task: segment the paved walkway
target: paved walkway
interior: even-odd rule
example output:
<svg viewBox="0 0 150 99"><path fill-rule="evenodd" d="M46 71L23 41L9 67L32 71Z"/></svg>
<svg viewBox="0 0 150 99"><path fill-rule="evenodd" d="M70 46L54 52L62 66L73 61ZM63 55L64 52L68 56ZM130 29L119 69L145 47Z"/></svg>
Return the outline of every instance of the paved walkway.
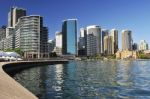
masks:
<svg viewBox="0 0 150 99"><path fill-rule="evenodd" d="M2 63L0 63L0 99L37 99L37 97L30 92L17 82L7 74L3 71L2 67L3 65L9 63L7 62L8 63L4 62Z"/></svg>
<svg viewBox="0 0 150 99"><path fill-rule="evenodd" d="M38 99L37 97L25 88L20 84L17 82L6 73L4 71L2 68L3 65L13 63L22 63L20 62L0 62L0 99ZM59 61L58 59L57 61Z"/></svg>

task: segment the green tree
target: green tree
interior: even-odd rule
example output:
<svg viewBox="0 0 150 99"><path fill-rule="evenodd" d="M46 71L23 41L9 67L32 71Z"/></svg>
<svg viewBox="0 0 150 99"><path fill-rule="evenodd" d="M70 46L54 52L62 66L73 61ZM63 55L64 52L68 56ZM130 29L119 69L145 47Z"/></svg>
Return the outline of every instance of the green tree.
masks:
<svg viewBox="0 0 150 99"><path fill-rule="evenodd" d="M19 48L15 48L14 51L22 56L24 55L24 52Z"/></svg>
<svg viewBox="0 0 150 99"><path fill-rule="evenodd" d="M144 51L139 51L139 53L138 57L141 59L150 59L150 57L143 52Z"/></svg>
<svg viewBox="0 0 150 99"><path fill-rule="evenodd" d="M7 49L5 49L4 52L12 52L14 50L9 48Z"/></svg>

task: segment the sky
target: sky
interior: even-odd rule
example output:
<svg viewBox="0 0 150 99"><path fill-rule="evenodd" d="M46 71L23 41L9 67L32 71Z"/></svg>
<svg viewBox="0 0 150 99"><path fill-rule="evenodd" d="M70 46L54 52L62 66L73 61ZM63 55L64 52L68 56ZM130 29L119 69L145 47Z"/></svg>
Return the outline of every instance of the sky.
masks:
<svg viewBox="0 0 150 99"><path fill-rule="evenodd" d="M26 9L28 15L40 15L44 17L44 25L48 27L49 29L49 39L53 39L55 36L55 32L57 31L61 31L62 20L67 19L71 19L73 18L78 19L78 33L80 28L85 28L90 25L97 25L101 26L102 29L110 29L115 28L119 30L119 44L121 47L121 30L126 29L128 29L132 31L132 33L133 41L137 43L144 39L145 40L150 44L150 0L0 0L0 25L7 25L8 13L11 7L14 6L20 7Z"/></svg>

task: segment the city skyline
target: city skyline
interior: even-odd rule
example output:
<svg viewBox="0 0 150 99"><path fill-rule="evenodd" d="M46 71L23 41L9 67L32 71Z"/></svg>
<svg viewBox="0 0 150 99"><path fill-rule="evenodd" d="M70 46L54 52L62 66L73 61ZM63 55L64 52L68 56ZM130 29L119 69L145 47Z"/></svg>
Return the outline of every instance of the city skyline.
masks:
<svg viewBox="0 0 150 99"><path fill-rule="evenodd" d="M0 50L9 50L20 49L23 53L22 55L27 58L35 58L48 57L48 28L43 25L43 17L39 15L26 15L26 10L25 10L21 8L13 7L10 10L9 14L8 12L8 25L7 27L3 26L0 29L0 35L1 33L0 42Z"/></svg>
<svg viewBox="0 0 150 99"><path fill-rule="evenodd" d="M91 1L89 0L85 2L84 1L74 0L70 1L73 3L70 3L69 0L61 1L56 0L54 1L45 1L47 0L42 1L42 5L40 1L36 1L36 5L34 0L24 0L20 1L16 0L10 0L6 1L2 0L1 7L4 9L0 9L1 13L0 14L1 18L0 19L0 25L7 25L8 12L12 6L15 6L23 8L27 10L28 10L28 15L32 14L35 15L40 15L44 17L44 22L47 27L48 25L49 31L49 39L53 39L55 36L55 32L57 31L61 31L61 28L62 20L73 18L77 18L78 20L78 36L79 34L79 29L83 27L86 27L93 24L101 26L102 29L107 29L112 30L110 29L115 28L120 31L119 32L119 48L121 48L121 30L126 29L128 29L132 31L133 38L133 42L140 43L140 40L146 40L150 45L150 41L148 36L150 31L149 27L147 26L150 26L150 18L149 20L150 14L149 15L148 12L150 8L148 4L149 4L150 1L146 0L138 1L134 0L130 1L128 0L124 1L116 0L115 1L111 0L97 0ZM67 4L69 1L69 5L67 5ZM145 21L142 20L144 19Z"/></svg>

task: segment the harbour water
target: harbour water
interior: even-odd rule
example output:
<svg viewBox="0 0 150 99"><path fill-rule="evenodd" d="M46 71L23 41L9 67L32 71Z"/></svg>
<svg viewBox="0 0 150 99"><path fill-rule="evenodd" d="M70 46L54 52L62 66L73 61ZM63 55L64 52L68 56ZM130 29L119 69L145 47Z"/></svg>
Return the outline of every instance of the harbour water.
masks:
<svg viewBox="0 0 150 99"><path fill-rule="evenodd" d="M14 75L14 79L20 83L34 94L41 99L150 99L150 60L137 60L131 61L127 60L125 61L121 60L121 61L117 60L119 61L71 61L67 64L60 64L52 65L40 66L24 70Z"/></svg>

